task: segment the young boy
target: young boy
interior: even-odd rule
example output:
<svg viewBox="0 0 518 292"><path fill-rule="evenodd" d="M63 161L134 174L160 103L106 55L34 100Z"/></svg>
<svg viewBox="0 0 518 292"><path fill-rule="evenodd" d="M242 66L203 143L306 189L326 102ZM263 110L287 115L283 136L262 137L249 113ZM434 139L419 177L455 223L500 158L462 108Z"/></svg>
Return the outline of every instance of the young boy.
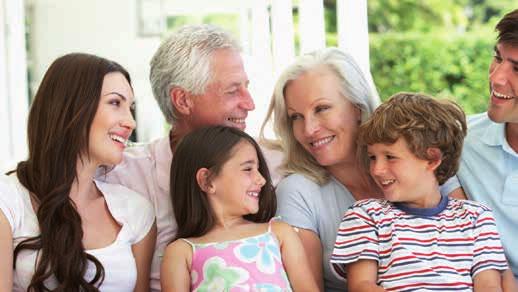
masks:
<svg viewBox="0 0 518 292"><path fill-rule="evenodd" d="M399 93L380 106L369 120L360 127L359 140L372 177L384 194L385 200L362 200L353 205L344 215L337 236L331 262L337 271L345 265L349 291L369 291L452 290L500 291L501 271L508 268L491 210L481 204L470 201L452 199L440 195L438 186L457 172L463 142L466 132L465 115L458 105L449 101L440 101L421 94Z"/></svg>

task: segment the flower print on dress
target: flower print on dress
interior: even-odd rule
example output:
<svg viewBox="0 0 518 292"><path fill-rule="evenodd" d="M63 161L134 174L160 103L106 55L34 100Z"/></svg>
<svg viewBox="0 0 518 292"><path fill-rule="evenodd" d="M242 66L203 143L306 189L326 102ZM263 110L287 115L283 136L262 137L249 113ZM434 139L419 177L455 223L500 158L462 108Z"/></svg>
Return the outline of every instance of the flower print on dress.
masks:
<svg viewBox="0 0 518 292"><path fill-rule="evenodd" d="M281 263L281 256L278 243L273 236L266 234L262 234L264 235L249 238L242 241L242 243L235 247L234 252L235 256L240 260L247 263L255 263L259 271L267 274L271 274L275 273L277 265Z"/></svg>
<svg viewBox="0 0 518 292"><path fill-rule="evenodd" d="M284 292L293 291L290 289L284 289L284 290L280 287L276 285L268 283L260 283L262 284L258 284L254 285L251 291L256 292Z"/></svg>
<svg viewBox="0 0 518 292"><path fill-rule="evenodd" d="M246 283L249 278L249 273L245 269L237 267L229 267L223 258L219 257L214 257L204 263L203 270L203 280L195 291L201 292L228 291L232 291L232 288L236 288L239 290L243 290L248 291L250 286Z"/></svg>

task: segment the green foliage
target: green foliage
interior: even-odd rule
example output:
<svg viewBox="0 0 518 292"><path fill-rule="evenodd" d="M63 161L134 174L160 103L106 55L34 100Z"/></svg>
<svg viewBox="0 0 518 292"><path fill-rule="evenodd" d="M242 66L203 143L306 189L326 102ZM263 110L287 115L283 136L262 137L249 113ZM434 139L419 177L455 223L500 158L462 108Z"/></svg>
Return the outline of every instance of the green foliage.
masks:
<svg viewBox="0 0 518 292"><path fill-rule="evenodd" d="M392 32L415 31L427 32L435 30L439 27L446 30L467 27L468 19L464 12L469 0L451 0L447 1L441 0L428 0L424 1L406 0L378 0L367 2L368 6L369 28L370 32Z"/></svg>
<svg viewBox="0 0 518 292"><path fill-rule="evenodd" d="M497 21L502 18L503 15L517 8L516 4L516 0L470 0L470 5L466 10L469 15L471 26L475 27L487 24L493 28Z"/></svg>
<svg viewBox="0 0 518 292"><path fill-rule="evenodd" d="M492 57L494 42L494 34L480 33L452 34L423 34L413 33L399 34L395 33L375 34L370 34L370 61L372 74L382 100L386 99L395 93L402 91L409 91L422 92L438 97L450 98L458 102L468 114L486 111L488 92L488 68Z"/></svg>

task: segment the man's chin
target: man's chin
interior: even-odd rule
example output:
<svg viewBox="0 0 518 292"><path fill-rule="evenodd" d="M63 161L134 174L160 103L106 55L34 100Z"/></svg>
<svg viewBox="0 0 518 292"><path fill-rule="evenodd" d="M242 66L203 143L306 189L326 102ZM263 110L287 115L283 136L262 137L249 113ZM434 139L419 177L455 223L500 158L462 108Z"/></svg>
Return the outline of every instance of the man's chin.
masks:
<svg viewBox="0 0 518 292"><path fill-rule="evenodd" d="M492 110L491 105L487 113L490 120L496 123L504 123L506 122L504 117L502 117L502 115L498 113L497 109L493 109Z"/></svg>
<svg viewBox="0 0 518 292"><path fill-rule="evenodd" d="M228 121L226 124L225 122L225 126L227 126L242 130L243 132L246 128L246 123L235 123Z"/></svg>

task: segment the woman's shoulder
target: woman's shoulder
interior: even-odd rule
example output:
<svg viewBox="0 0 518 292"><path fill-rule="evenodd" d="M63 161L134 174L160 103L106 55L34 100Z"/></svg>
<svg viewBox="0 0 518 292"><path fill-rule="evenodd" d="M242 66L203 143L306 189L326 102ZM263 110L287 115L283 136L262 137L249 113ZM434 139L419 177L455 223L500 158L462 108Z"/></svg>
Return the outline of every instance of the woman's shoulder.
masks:
<svg viewBox="0 0 518 292"><path fill-rule="evenodd" d="M5 175L1 174L0 177L0 199L11 205L23 203L24 199L23 199L26 195L28 200L29 196L27 189L19 182L19 181L15 175Z"/></svg>
<svg viewBox="0 0 518 292"><path fill-rule="evenodd" d="M15 175L0 175L0 210L11 226L13 234L17 232L17 230L22 227L26 210L32 210L32 206L30 202L30 196L28 191L19 181Z"/></svg>
<svg viewBox="0 0 518 292"><path fill-rule="evenodd" d="M285 177L279 182L277 186L277 190L305 190L315 192L313 191L321 189L321 186L315 181L302 174L296 173L289 175Z"/></svg>
<svg viewBox="0 0 518 292"><path fill-rule="evenodd" d="M155 215L153 206L147 199L136 192L121 185L95 181L96 185L102 193L113 217L117 220L129 225L134 235L135 242L139 242L149 231L155 220Z"/></svg>
<svg viewBox="0 0 518 292"><path fill-rule="evenodd" d="M143 209L140 211L145 211L152 210L152 206L148 199L136 192L122 185L95 180L95 183L107 200L119 207L127 208L131 210L136 209L134 208Z"/></svg>

